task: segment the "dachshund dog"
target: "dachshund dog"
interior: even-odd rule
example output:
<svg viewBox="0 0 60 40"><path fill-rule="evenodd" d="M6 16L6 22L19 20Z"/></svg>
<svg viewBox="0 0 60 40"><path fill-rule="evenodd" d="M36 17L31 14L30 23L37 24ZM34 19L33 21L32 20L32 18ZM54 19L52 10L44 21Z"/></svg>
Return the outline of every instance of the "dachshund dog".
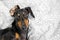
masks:
<svg viewBox="0 0 60 40"><path fill-rule="evenodd" d="M17 5L15 6L9 11L11 16L14 17L14 22L13 20L12 27L11 28L7 28L2 30L0 30L0 40L28 40L28 35L29 23L29 18L28 20L30 14L34 19L35 17L30 7L27 7L20 9L19 5Z"/></svg>

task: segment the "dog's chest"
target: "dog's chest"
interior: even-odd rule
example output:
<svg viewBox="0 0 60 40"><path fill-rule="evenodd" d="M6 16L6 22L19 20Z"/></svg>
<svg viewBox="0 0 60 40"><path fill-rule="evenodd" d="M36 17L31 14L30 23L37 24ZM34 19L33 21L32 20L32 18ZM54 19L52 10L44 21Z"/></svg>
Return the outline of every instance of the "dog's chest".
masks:
<svg viewBox="0 0 60 40"><path fill-rule="evenodd" d="M16 31L15 36L15 40L26 40L26 33L24 33L18 34Z"/></svg>

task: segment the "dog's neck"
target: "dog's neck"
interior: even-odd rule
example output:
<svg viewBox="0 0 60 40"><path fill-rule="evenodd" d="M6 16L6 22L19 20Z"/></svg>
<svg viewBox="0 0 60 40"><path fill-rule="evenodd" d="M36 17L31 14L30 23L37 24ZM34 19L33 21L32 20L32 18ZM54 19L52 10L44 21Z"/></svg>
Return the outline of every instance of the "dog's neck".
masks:
<svg viewBox="0 0 60 40"><path fill-rule="evenodd" d="M14 32L16 32L20 34L21 34L21 29L20 31L19 27L16 26L16 21L14 20L12 24L12 28L14 29Z"/></svg>

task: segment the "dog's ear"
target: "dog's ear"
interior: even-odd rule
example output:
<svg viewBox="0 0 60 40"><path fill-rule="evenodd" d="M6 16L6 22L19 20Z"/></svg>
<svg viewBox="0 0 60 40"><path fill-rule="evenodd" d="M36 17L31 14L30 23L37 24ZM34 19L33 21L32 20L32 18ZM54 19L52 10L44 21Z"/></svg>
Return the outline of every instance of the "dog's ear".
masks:
<svg viewBox="0 0 60 40"><path fill-rule="evenodd" d="M27 10L28 14L29 12L30 14L34 19L35 17L30 7L26 7L25 10Z"/></svg>
<svg viewBox="0 0 60 40"><path fill-rule="evenodd" d="M14 13L19 9L20 9L19 5L15 5L14 7L9 10L11 11L9 11L11 16L14 16Z"/></svg>

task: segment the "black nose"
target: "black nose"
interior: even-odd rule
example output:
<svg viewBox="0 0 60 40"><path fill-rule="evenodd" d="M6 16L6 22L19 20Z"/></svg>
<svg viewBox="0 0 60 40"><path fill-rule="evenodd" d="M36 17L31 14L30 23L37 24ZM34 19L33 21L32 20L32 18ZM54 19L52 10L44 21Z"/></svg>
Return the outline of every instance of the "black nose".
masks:
<svg viewBox="0 0 60 40"><path fill-rule="evenodd" d="M24 26L21 28L24 30L26 30L26 27Z"/></svg>

